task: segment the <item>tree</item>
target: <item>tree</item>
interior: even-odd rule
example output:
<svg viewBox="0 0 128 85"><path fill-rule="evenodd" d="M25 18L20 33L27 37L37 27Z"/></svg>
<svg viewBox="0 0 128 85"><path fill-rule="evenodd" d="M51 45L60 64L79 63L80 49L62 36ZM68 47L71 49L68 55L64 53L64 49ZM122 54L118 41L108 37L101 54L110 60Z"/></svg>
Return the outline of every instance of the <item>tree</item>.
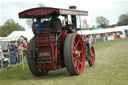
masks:
<svg viewBox="0 0 128 85"><path fill-rule="evenodd" d="M119 25L119 26L128 24L128 13L124 14L121 14L118 19L117 25Z"/></svg>
<svg viewBox="0 0 128 85"><path fill-rule="evenodd" d="M126 19L128 19L128 14L122 14L119 16L119 20L118 21L122 22Z"/></svg>
<svg viewBox="0 0 128 85"><path fill-rule="evenodd" d="M122 26L123 24L123 22L119 21L117 22L117 26Z"/></svg>
<svg viewBox="0 0 128 85"><path fill-rule="evenodd" d="M97 23L99 27L101 27L105 28L107 26L106 21L107 23L107 19L106 18L102 16L98 16L97 18L96 16L96 23Z"/></svg>
<svg viewBox="0 0 128 85"><path fill-rule="evenodd" d="M0 27L0 36L4 37L8 36L11 32L16 31L22 31L26 30L12 19L8 19L4 24L4 25Z"/></svg>

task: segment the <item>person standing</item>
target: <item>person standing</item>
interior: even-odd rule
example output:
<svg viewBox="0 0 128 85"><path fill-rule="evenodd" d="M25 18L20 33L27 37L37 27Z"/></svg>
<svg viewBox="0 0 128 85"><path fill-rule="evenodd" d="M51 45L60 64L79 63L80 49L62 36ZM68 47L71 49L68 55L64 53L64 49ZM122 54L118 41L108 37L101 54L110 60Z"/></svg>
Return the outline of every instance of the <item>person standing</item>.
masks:
<svg viewBox="0 0 128 85"><path fill-rule="evenodd" d="M117 34L115 32L114 34L114 38L116 41L117 37Z"/></svg>
<svg viewBox="0 0 128 85"><path fill-rule="evenodd" d="M20 64L22 64L23 58L23 43L20 43L19 47L18 48L18 60Z"/></svg>
<svg viewBox="0 0 128 85"><path fill-rule="evenodd" d="M10 54L10 63L11 65L15 65L16 63L16 55L17 49L18 47L16 42L14 46L13 43L14 42L10 42L9 50Z"/></svg>
<svg viewBox="0 0 128 85"><path fill-rule="evenodd" d="M23 63L24 61L24 56L26 56L27 44L24 39L20 44L18 48L18 54L19 56L18 57L19 63Z"/></svg>
<svg viewBox="0 0 128 85"><path fill-rule="evenodd" d="M3 60L4 58L2 48L0 44L0 68L3 68Z"/></svg>

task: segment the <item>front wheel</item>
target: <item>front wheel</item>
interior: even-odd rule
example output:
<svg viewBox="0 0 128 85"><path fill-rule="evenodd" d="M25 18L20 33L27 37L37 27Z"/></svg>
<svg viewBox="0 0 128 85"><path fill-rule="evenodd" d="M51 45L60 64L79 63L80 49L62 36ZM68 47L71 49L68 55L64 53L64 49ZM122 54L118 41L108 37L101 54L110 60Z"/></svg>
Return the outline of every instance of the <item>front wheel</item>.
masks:
<svg viewBox="0 0 128 85"><path fill-rule="evenodd" d="M88 59L89 66L93 66L95 63L95 51L93 46L91 46L90 49L90 57Z"/></svg>

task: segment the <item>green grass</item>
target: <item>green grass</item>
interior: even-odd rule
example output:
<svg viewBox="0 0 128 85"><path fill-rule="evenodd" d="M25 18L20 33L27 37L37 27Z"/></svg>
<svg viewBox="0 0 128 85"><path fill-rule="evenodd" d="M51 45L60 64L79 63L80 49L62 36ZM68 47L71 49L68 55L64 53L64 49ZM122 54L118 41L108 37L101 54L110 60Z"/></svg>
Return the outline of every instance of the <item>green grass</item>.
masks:
<svg viewBox="0 0 128 85"><path fill-rule="evenodd" d="M119 40L103 42L95 45L96 57L96 63L93 67L89 67L87 61L86 63L84 71L81 75L75 76L70 76L66 70L65 68L54 71L49 72L49 74L41 77L37 77L33 76L29 69L27 65L25 65L25 70L23 70L21 66L17 66L0 72L0 85L128 85L128 38L124 39L119 39Z"/></svg>
<svg viewBox="0 0 128 85"><path fill-rule="evenodd" d="M108 41L102 42L95 45L94 46L96 50L103 49L109 47L114 44L117 44L123 42L127 42L128 40L128 38L124 39L120 39Z"/></svg>

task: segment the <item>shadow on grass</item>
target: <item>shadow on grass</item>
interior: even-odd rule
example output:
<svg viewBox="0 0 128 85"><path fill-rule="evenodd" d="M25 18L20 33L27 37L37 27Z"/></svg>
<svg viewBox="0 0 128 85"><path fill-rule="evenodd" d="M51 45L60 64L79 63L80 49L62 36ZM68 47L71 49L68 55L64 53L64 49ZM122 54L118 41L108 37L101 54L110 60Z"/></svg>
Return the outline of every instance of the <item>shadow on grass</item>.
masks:
<svg viewBox="0 0 128 85"><path fill-rule="evenodd" d="M32 74L29 69L28 65L25 65L25 69L23 71L22 66L16 66L5 70L1 72L0 73L0 77L1 75L0 80L34 80L49 79L55 79L58 78L56 79L63 77L63 78L66 77L71 77L68 73L66 69L67 68L59 69L54 71L50 71L48 74L41 76L37 77Z"/></svg>

